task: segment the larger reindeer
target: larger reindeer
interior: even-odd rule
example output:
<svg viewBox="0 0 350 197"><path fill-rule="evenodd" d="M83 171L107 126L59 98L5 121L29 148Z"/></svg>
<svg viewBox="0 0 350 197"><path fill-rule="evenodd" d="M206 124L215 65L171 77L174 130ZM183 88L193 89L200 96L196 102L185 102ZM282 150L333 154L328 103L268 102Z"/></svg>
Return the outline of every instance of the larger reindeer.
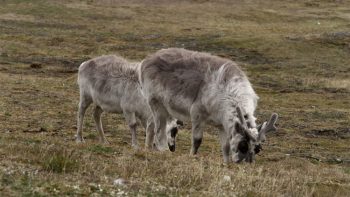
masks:
<svg viewBox="0 0 350 197"><path fill-rule="evenodd" d="M152 116L148 105L141 92L137 76L136 70L138 63L132 63L120 57L113 55L107 55L95 58L85 62L80 65L78 75L78 81L80 92L80 98L78 116L78 125L76 137L76 141L80 142L84 141L82 134L84 114L87 108L93 103L94 103L93 117L102 143L108 143L105 137L102 126L101 117L102 112L119 113L123 113L132 134L132 146L137 148L136 121L136 117L140 120L143 126L146 130L146 146L150 148L153 147L153 137L152 135L154 127ZM171 150L175 148L175 139L178 126L176 121L169 118L167 130L169 138L169 144ZM151 130L151 134L147 134Z"/></svg>
<svg viewBox="0 0 350 197"><path fill-rule="evenodd" d="M269 122L257 128L254 115L258 98L246 76L233 61L208 54L176 48L172 48L159 51L145 59L140 66L139 77L144 94L151 108L153 114L155 125L155 132L158 139L160 149L166 149L166 136L164 131L166 124L166 120L170 117L175 117L181 120L190 119L192 124L192 143L191 154L196 154L201 144L203 136L203 127L206 122L211 123L221 129L219 135L223 154L224 162L230 162L231 158L235 162L246 161L251 163L254 159L256 153L260 151L261 147L261 143L265 138L265 133L271 130L275 130L274 124L277 119L277 114L274 114Z"/></svg>

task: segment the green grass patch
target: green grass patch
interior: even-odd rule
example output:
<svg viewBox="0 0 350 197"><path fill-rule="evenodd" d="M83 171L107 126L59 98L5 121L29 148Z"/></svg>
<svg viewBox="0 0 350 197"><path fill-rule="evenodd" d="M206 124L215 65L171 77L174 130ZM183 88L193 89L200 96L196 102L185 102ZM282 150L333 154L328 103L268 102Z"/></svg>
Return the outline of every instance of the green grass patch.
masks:
<svg viewBox="0 0 350 197"><path fill-rule="evenodd" d="M61 149L62 147L61 148L57 148L51 149L45 154L41 164L44 170L51 172L58 173L67 173L72 172L78 170L79 166L78 158L77 157L74 151L72 150Z"/></svg>
<svg viewBox="0 0 350 197"><path fill-rule="evenodd" d="M114 152L113 148L111 147L99 145L93 145L89 147L88 150L94 153L101 154L109 154Z"/></svg>

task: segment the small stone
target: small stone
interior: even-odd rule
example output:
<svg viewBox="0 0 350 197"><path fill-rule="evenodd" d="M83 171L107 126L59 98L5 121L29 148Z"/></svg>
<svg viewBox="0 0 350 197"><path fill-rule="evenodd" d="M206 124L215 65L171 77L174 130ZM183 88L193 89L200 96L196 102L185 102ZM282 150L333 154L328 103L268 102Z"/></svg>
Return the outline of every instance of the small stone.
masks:
<svg viewBox="0 0 350 197"><path fill-rule="evenodd" d="M119 179L114 180L113 184L115 185L119 185L123 186L127 184L127 181L126 180L122 178L117 178Z"/></svg>
<svg viewBox="0 0 350 197"><path fill-rule="evenodd" d="M229 182L231 181L231 177L227 175L226 174L223 178L224 181Z"/></svg>

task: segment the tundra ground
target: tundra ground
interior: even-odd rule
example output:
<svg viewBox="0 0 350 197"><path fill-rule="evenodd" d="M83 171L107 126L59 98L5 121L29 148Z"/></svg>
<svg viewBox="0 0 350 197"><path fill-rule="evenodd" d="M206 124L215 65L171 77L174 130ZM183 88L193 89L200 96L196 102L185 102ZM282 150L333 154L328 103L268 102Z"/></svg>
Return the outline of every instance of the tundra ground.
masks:
<svg viewBox="0 0 350 197"><path fill-rule="evenodd" d="M236 1L222 0L213 2L204 0L176 1L148 0L144 1L90 0L86 1L70 0L55 1L51 0L2 0L0 10L0 196L104 196L108 195L129 196L282 196L349 196L350 192L350 10L350 1L313 0L303 1ZM90 111L86 114L84 135L86 143L77 145L74 140L78 99L77 68L82 61L104 54L118 54L133 60L141 60L147 55L159 49L169 47L182 47L194 50L205 51L237 61L246 72L260 97L257 113L259 123L267 119L272 112L280 113L279 132L270 134L255 164L239 164L223 165L216 128L207 127L198 157L189 156L191 135L189 123L179 133L176 152L155 152L131 149L131 136L122 115L105 114L103 118L104 127L111 145L100 145ZM114 180L122 177L128 182L123 186L113 184ZM144 145L144 130L139 128L139 143Z"/></svg>

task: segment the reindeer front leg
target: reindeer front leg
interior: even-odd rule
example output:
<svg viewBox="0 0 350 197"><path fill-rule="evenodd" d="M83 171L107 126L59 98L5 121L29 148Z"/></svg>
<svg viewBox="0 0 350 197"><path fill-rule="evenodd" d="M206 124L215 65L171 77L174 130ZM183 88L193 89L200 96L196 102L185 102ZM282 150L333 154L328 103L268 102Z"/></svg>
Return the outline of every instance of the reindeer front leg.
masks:
<svg viewBox="0 0 350 197"><path fill-rule="evenodd" d="M93 115L96 126L96 128L99 134L99 138L101 143L105 144L109 144L109 143L106 138L103 130L101 118L101 113L102 115L103 111L101 108L102 107L96 106L93 111Z"/></svg>
<svg viewBox="0 0 350 197"><path fill-rule="evenodd" d="M146 130L146 134L145 145L148 150L152 150L154 147L153 148L154 141L154 137L155 135L154 130L154 126L153 117L151 117L147 122Z"/></svg>
<svg viewBox="0 0 350 197"><path fill-rule="evenodd" d="M224 159L224 163L229 163L231 159L230 158L230 148L229 139L228 135L230 135L225 131L220 131L219 135L220 139L221 146L222 150L223 157Z"/></svg>
<svg viewBox="0 0 350 197"><path fill-rule="evenodd" d="M126 111L127 110L122 110L124 111L123 113L130 130L131 134L132 143L131 141L131 143L133 148L136 149L138 148L137 133L137 129L136 131L137 126L136 117L135 118L135 113Z"/></svg>
<svg viewBox="0 0 350 197"><path fill-rule="evenodd" d="M156 146L157 149L161 151L169 150L168 143L167 145L166 126L166 121L168 117L168 114L165 108L157 99L153 98L148 101L148 103L151 109L153 118L154 126L154 142Z"/></svg>
<svg viewBox="0 0 350 197"><path fill-rule="evenodd" d="M191 117L192 129L192 142L191 155L193 155L197 154L199 148L202 142L203 136L203 130L204 122L206 118L204 110L200 106L196 105L193 105L191 108L190 113Z"/></svg>

